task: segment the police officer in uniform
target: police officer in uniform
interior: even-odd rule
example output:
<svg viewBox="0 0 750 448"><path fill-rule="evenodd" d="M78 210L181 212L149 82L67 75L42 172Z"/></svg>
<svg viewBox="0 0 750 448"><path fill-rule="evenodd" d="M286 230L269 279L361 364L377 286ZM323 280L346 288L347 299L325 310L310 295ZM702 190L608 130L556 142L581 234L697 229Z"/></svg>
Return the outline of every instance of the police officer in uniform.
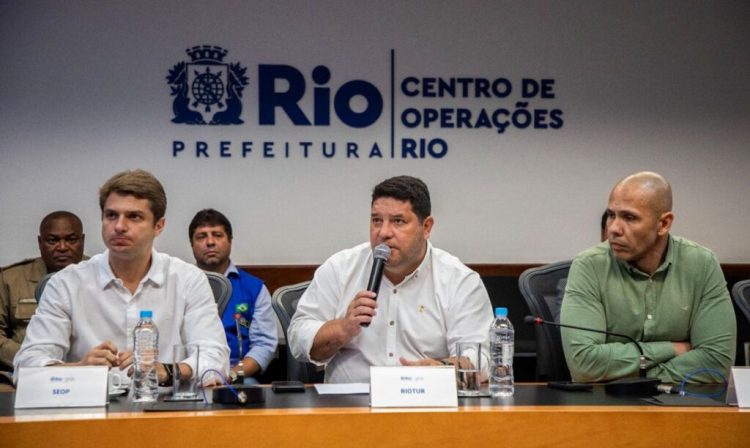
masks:
<svg viewBox="0 0 750 448"><path fill-rule="evenodd" d="M0 269L0 370L12 370L14 356L19 349L25 335L26 328L36 309L35 290L37 284L47 273L59 271L70 264L77 263L83 259L84 237L81 220L74 214L66 211L57 211L47 215L42 221L39 229L38 244L41 257L25 260Z"/></svg>

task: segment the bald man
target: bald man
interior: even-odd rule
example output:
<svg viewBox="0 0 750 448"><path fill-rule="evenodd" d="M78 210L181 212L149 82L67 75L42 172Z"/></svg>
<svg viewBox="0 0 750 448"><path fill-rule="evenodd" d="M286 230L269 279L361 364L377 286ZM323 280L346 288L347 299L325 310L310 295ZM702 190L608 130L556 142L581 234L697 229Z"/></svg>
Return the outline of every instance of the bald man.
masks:
<svg viewBox="0 0 750 448"><path fill-rule="evenodd" d="M84 248L84 237L81 220L74 214L66 211L56 211L44 217L39 226L38 244L41 257L25 260L3 268L0 274L0 370L12 369L14 357L24 339L26 328L36 309L35 288L40 279L50 272L56 272L71 264L82 261Z"/></svg>
<svg viewBox="0 0 750 448"><path fill-rule="evenodd" d="M688 376L690 382L707 383L722 381L714 372L698 369L711 369L725 376L735 360L736 328L733 307L719 263L711 251L683 238L669 234L673 221L671 185L660 175L650 172L639 172L626 177L616 184L610 194L607 211L607 241L578 254L571 267L561 312L561 323L605 330L628 335L640 342L646 356L649 377L657 378L664 383L678 383ZM563 349L573 380L580 382L597 382L638 375L639 353L635 345L622 338L570 329L562 329Z"/></svg>

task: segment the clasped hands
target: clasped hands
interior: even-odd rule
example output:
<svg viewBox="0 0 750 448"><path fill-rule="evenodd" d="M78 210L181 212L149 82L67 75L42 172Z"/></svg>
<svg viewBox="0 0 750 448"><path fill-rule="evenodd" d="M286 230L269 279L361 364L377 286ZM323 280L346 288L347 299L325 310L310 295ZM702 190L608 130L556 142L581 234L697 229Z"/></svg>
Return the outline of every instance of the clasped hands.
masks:
<svg viewBox="0 0 750 448"><path fill-rule="evenodd" d="M127 369L127 375L132 378L134 371L134 355L133 351L124 351L120 352L116 346L110 341L106 341L93 348L77 363L74 365L83 366L98 366L117 367L122 371ZM160 384L169 381L168 373L163 363L156 362L157 379Z"/></svg>

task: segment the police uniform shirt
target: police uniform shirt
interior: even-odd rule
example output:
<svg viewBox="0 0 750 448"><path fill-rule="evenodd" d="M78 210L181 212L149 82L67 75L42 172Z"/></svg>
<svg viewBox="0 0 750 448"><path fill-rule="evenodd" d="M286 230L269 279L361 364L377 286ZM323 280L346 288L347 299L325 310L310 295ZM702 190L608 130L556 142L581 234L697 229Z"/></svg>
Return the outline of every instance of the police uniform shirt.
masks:
<svg viewBox="0 0 750 448"><path fill-rule="evenodd" d="M12 369L13 359L23 340L29 322L36 309L35 291L37 283L48 272L42 258L35 258L19 262L2 269L0 273L0 370Z"/></svg>

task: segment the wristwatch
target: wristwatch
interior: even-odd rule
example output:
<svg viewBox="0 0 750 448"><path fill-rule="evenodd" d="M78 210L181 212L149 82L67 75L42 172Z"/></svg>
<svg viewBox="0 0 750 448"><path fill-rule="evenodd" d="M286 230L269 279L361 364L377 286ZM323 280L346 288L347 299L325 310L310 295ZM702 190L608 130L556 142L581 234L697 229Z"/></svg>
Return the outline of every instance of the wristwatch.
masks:
<svg viewBox="0 0 750 448"><path fill-rule="evenodd" d="M159 383L159 386L168 387L173 385L173 369L171 364L167 363L162 363L163 367L164 367L167 374L166 379L166 380Z"/></svg>

